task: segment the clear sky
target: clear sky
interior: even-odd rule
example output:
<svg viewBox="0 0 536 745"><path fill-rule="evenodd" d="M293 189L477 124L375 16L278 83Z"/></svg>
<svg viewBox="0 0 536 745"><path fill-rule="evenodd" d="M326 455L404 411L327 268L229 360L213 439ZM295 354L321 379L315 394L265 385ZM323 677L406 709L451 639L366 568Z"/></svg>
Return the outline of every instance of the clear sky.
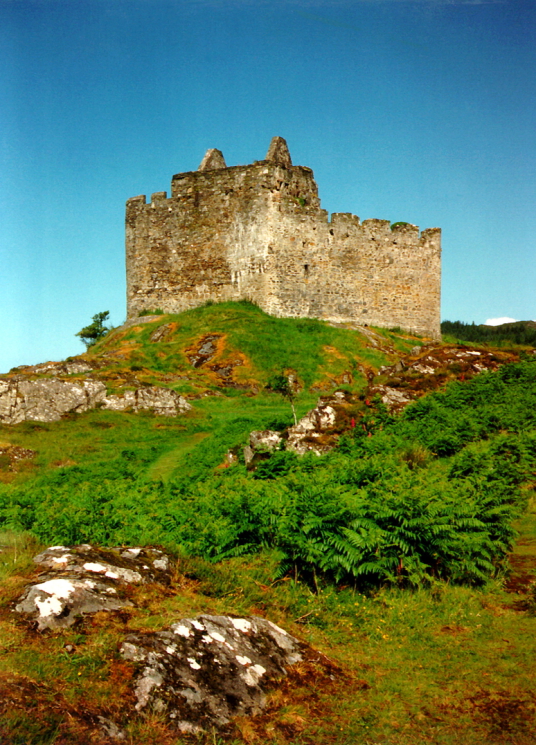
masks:
<svg viewBox="0 0 536 745"><path fill-rule="evenodd" d="M125 321L124 204L130 196L168 190L172 174L197 168L207 147L221 148L229 166L264 158L272 135L286 137L294 163L313 168L325 209L443 229L442 319L481 323L490 318L536 319L536 0L35 0L0 0L0 370L80 353L85 348L74 335L95 313L109 309L114 326Z"/></svg>

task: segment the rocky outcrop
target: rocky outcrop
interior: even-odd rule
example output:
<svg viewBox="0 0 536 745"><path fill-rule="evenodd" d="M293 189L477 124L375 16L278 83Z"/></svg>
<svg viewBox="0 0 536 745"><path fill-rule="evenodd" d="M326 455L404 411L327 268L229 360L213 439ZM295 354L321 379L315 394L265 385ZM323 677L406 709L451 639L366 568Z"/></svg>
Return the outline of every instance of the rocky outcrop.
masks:
<svg viewBox="0 0 536 745"><path fill-rule="evenodd" d="M128 585L152 582L168 584L170 578L168 557L161 551L153 548L122 548L102 549L86 544L72 547L56 546L49 548L34 558L34 562L47 570L38 577L39 581L29 586L15 607L16 611L25 615L35 622L38 630L64 628L73 625L80 617L100 611L115 611L132 605L125 591Z"/></svg>
<svg viewBox="0 0 536 745"><path fill-rule="evenodd" d="M64 361L56 362L47 362L34 365L22 365L12 369L12 373L32 374L63 375L83 374L91 372L101 364L95 358L90 365L88 361L81 357L71 357Z"/></svg>
<svg viewBox="0 0 536 745"><path fill-rule="evenodd" d="M94 368L83 359L79 358L74 358L61 362L49 362L40 364L32 367L31 369L36 373L45 373L53 375L64 375L83 374L92 372Z"/></svg>
<svg viewBox="0 0 536 745"><path fill-rule="evenodd" d="M409 394L397 388L386 385L378 385L374 387L374 394L380 396L383 404L391 411L397 411L406 407L414 398L409 392Z"/></svg>
<svg viewBox="0 0 536 745"><path fill-rule="evenodd" d="M334 442L321 442L327 431L333 429L337 420L336 410L330 403L320 402L315 408L310 411L294 426L288 429L287 449L292 450L299 454L303 454L309 451L313 452L319 455L329 451L334 447Z"/></svg>
<svg viewBox="0 0 536 745"><path fill-rule="evenodd" d="M317 406L300 419L297 424L282 432L270 430L251 431L248 444L243 449L245 465L252 469L261 461L269 458L272 453L283 446L287 450L291 450L301 455L310 452L320 455L328 452L334 448L338 440L341 422L349 416L346 412L347 404L351 402L351 396L341 391L336 391L331 397L319 399ZM233 464L232 453L227 453L228 464Z"/></svg>
<svg viewBox="0 0 536 745"><path fill-rule="evenodd" d="M238 618L226 616L202 615L194 619L183 619L171 625L168 630L127 636L121 647L122 658L139 664L135 690L137 711L149 709L159 712L183 733L195 733L227 724L233 716L257 714L265 706L267 685L276 678L284 677L287 667L301 660L301 645L299 641L268 620L258 617Z"/></svg>
<svg viewBox="0 0 536 745"><path fill-rule="evenodd" d="M216 355L218 342L222 335L220 334L209 334L203 336L194 347L186 351L186 354L192 366L197 368L210 361Z"/></svg>
<svg viewBox="0 0 536 745"><path fill-rule="evenodd" d="M192 408L184 398L170 389L156 386L129 391L122 396L115 395L107 396L105 383L96 380L72 381L60 380L56 378L26 379L18 377L0 380L0 423L13 425L27 420L45 422L59 421L66 413L82 413L101 405L105 408L122 411L130 409L136 412L143 410L152 410L156 415L175 416L184 413Z"/></svg>
<svg viewBox="0 0 536 745"><path fill-rule="evenodd" d="M188 403L186 399L170 389L161 387L154 386L125 392L123 396L115 395L111 395L104 398L102 408L120 411L130 409L136 412L144 410L151 410L157 415L173 417L191 410L192 406Z"/></svg>
<svg viewBox="0 0 536 745"><path fill-rule="evenodd" d="M250 465L255 459L259 460L279 447L284 440L280 432L271 430L259 430L250 432L249 440L249 444L245 446L243 453L245 464Z"/></svg>
<svg viewBox="0 0 536 745"><path fill-rule="evenodd" d="M137 711L142 717L147 712L155 712L171 727L183 733L199 733L227 726L233 717L258 714L265 707L268 688L290 671L290 667L313 653L311 648L268 620L257 616L242 617L218 615L200 615L178 620L162 630L131 633L124 636L120 646L120 654L129 667L134 667L131 685ZM98 548L87 543L76 546L52 546L33 559L43 571L19 599L15 611L34 624L40 632L67 628L91 614L135 608L139 594L132 586L151 583L142 593L170 593L174 580L168 556L158 549L147 547ZM123 737L122 732L104 709L94 722L111 737ZM74 649L70 643L63 647L69 655ZM314 654L324 666L324 657Z"/></svg>
<svg viewBox="0 0 536 745"><path fill-rule="evenodd" d="M429 392L443 388L449 382L456 379L460 381L467 380L486 370L494 371L503 364L518 361L518 356L507 350L472 349L463 345L447 346L426 345L413 347L408 356L394 364L380 368L378 372L378 378L372 382L368 390L368 398L379 396L390 412L398 413L414 400Z"/></svg>
<svg viewBox="0 0 536 745"><path fill-rule="evenodd" d="M57 421L65 414L71 412L80 413L96 407L100 403L104 401L106 393L106 387L102 382L96 381L71 382L54 379L38 379L36 380L0 380L0 422L6 424L17 424L23 421L28 420L47 422Z"/></svg>
<svg viewBox="0 0 536 745"><path fill-rule="evenodd" d="M176 324L172 323L167 323L159 326L152 332L149 338L152 343L157 343L167 341L173 332L174 328L176 328Z"/></svg>

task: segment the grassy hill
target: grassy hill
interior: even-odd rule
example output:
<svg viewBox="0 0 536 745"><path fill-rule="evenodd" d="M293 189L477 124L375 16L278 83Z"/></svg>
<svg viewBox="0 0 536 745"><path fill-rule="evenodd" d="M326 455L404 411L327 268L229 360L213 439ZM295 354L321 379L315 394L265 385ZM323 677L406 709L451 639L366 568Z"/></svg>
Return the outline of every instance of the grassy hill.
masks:
<svg viewBox="0 0 536 745"><path fill-rule="evenodd" d="M366 390L369 379L382 366L397 360L400 354L424 342L419 338L384 331L362 333L348 328L336 328L312 319L275 319L248 302L205 306L179 315L163 315L116 329L78 358L92 366L91 379L103 381L111 394L146 385L166 386L186 396L195 407L189 415L176 419L95 410L83 416L71 415L56 423L26 422L19 426L1 428L0 441L35 453L33 457L19 460L12 468L5 455L0 480L5 483L29 481L59 469L85 468L115 460L123 450L147 472L147 479L166 479L188 462L220 464L225 451L243 442L252 429L282 428L292 423L292 410L279 394L269 388L270 379L282 373L293 375L297 393L296 406L299 417L314 406L320 394L328 394L341 387L358 396ZM38 367L13 370L5 379L24 373L31 377L50 377L50 371ZM86 379L86 374L73 374L66 377L74 382Z"/></svg>
<svg viewBox="0 0 536 745"><path fill-rule="evenodd" d="M97 409L50 423L26 422L0 431L0 742L36 745L108 741L95 725L101 715L122 723L132 743L222 743L348 744L478 743L527 745L533 742L536 711L534 656L536 649L536 517L534 493L536 470L536 361L533 354L436 344L396 331L336 327L309 319L274 319L248 303L224 303L180 314L152 317L115 330L82 356L112 393L142 385L169 386L188 398L194 409L175 419ZM265 615L334 660L334 675L329 679L303 664L272 694L266 712L205 736L178 736L156 712L140 715L133 711L128 685L134 669L117 656L118 642L128 632L154 629L201 612ZM176 556L175 580L171 588L145 587L131 612L87 618L71 630L39 636L10 610L34 570L30 559L41 544L159 544ZM299 417L336 390L344 390L348 415L334 433L335 449L321 457L280 450L250 471L241 460L229 466L227 451L240 452L252 429L286 429L293 421L289 403L269 385L280 373L294 380ZM420 397L395 416L372 392L386 386ZM48 375L28 368L10 375Z"/></svg>

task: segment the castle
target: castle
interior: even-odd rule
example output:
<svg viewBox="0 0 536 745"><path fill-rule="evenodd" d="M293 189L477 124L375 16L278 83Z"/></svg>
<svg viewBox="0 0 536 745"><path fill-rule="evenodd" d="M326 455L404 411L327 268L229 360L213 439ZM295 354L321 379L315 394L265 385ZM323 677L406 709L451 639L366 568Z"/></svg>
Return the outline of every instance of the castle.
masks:
<svg viewBox="0 0 536 745"><path fill-rule="evenodd" d="M284 138L274 137L265 159L246 166L227 167L221 151L209 149L197 171L173 175L170 199L164 191L153 194L149 205L143 195L127 200L126 219L127 305L129 319L154 308L175 313L213 301L250 299L271 315L283 317L312 317L337 322L393 327L440 338L440 310L441 230L435 227L420 232L416 225L373 219L363 221L348 212L329 214L321 208L312 169L293 165Z"/></svg>

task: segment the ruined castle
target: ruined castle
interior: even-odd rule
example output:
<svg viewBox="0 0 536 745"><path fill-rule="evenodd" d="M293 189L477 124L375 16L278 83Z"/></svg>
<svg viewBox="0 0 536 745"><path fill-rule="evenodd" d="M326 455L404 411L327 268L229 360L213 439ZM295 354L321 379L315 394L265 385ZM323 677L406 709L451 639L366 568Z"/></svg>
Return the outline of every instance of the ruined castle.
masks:
<svg viewBox="0 0 536 745"><path fill-rule="evenodd" d="M319 318L330 321L394 327L434 337L440 337L440 307L441 229L433 228L420 232L416 225L375 219L361 220L348 212L329 214L321 208L312 169L293 165L285 140L277 136L272 141L265 159L246 166L227 167L221 151L209 149L197 171L177 174L172 178L170 198L165 192L154 193L148 205L144 195L127 200L126 218L127 305L129 319L143 311L158 309L175 314L210 301L249 299L274 316Z"/></svg>

